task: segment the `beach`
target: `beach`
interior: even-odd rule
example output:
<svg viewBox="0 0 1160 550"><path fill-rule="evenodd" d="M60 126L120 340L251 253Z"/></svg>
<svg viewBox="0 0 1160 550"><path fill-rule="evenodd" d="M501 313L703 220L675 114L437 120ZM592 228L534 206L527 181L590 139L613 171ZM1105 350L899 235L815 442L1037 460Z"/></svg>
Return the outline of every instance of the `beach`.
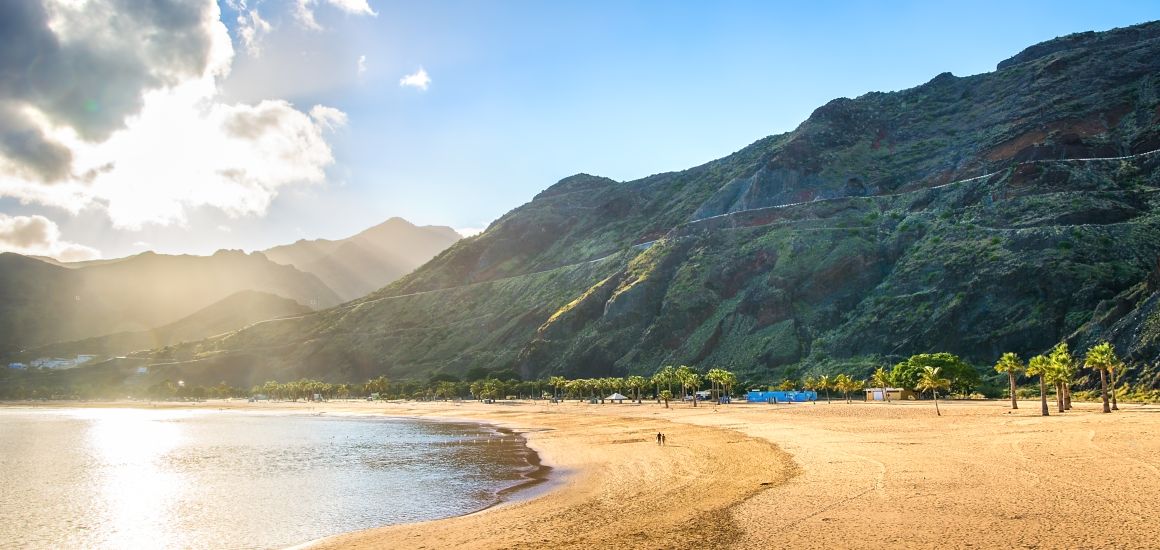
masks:
<svg viewBox="0 0 1160 550"><path fill-rule="evenodd" d="M517 493L503 504L466 516L359 531L308 543L311 548L537 548L550 547L665 548L713 547L744 548L795 547L1160 548L1160 405L1123 404L1115 414L1100 414L1098 403L1078 403L1068 413L1039 417L1038 402L1022 402L1015 412L1003 401L944 402L940 418L930 402L872 403L819 403L702 405L614 404L519 402L457 402L205 403L188 406L319 414L365 414L484 422L520 432L550 470L548 482ZM656 432L666 433L667 446L657 446ZM419 490L401 498L422 498Z"/></svg>
<svg viewBox="0 0 1160 550"><path fill-rule="evenodd" d="M943 402L943 417L936 416L931 402L881 403L822 402L812 404L691 406L687 404L564 404L405 403L376 406L385 413L417 417L475 419L522 431L557 478L541 494L464 517L363 531L318 542L317 548L370 548L400 545L419 548L469 547L476 548L603 547L665 548L712 547L767 548L772 545L810 548L893 547L1158 548L1160 543L1160 406L1127 404L1114 414L1100 414L1095 403L1077 403L1072 411L1041 418L1037 402L1023 402L1015 412L1004 401ZM668 434L668 447L656 446L656 431Z"/></svg>

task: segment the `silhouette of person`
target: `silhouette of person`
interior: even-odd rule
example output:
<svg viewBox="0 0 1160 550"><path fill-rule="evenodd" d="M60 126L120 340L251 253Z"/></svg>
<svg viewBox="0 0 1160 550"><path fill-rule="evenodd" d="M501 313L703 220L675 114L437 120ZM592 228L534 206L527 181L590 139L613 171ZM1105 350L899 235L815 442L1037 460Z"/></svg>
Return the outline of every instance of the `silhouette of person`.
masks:
<svg viewBox="0 0 1160 550"><path fill-rule="evenodd" d="M666 445L667 436L665 434L661 433L660 436L660 442L661 446Z"/></svg>
<svg viewBox="0 0 1160 550"><path fill-rule="evenodd" d="M658 432L656 436L656 438L658 446L662 444L663 434L659 432Z"/></svg>

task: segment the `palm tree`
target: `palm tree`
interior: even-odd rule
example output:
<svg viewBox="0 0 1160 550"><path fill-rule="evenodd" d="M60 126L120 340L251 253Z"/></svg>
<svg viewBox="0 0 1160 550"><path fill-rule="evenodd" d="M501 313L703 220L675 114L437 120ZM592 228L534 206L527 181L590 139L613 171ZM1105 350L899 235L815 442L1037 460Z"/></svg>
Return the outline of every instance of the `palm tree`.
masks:
<svg viewBox="0 0 1160 550"><path fill-rule="evenodd" d="M686 378L690 375L696 372L690 367L686 365L679 365L674 371L674 381L682 388L682 400L688 395L686 391L688 387L685 383Z"/></svg>
<svg viewBox="0 0 1160 550"><path fill-rule="evenodd" d="M996 372L1005 373L1008 375L1012 409L1018 409L1016 393L1016 377L1018 373L1023 371L1025 367L1018 355L1012 352L1008 352L1003 354L995 366Z"/></svg>
<svg viewBox="0 0 1160 550"><path fill-rule="evenodd" d="M634 390L637 404L641 402L641 391L643 387L647 385L647 380L642 376L634 375L626 378L625 382L628 387Z"/></svg>
<svg viewBox="0 0 1160 550"><path fill-rule="evenodd" d="M567 381L564 377L560 376L551 376L548 380L549 385L551 385L554 389L554 395L553 393L554 400L559 401L559 395L560 389L566 385Z"/></svg>
<svg viewBox="0 0 1160 550"><path fill-rule="evenodd" d="M1114 349L1110 343L1106 341L1094 346L1088 350L1085 359L1085 365L1089 368L1097 370L1100 375L1101 391L1103 406L1103 413L1111 413L1107 388L1107 373L1113 369L1115 364L1119 361Z"/></svg>
<svg viewBox="0 0 1160 550"><path fill-rule="evenodd" d="M1027 364L1026 373L1031 376L1039 376L1041 404L1041 416L1049 416L1046 393L1046 378L1050 370L1050 362L1046 356L1038 355L1031 358Z"/></svg>
<svg viewBox="0 0 1160 550"><path fill-rule="evenodd" d="M1060 414L1066 411L1064 400L1063 382L1065 375L1064 371L1061 365L1054 362L1049 353L1046 375L1046 379L1047 383L1054 386L1057 406L1057 410Z"/></svg>
<svg viewBox="0 0 1160 550"><path fill-rule="evenodd" d="M834 382L829 375L821 375L817 380L817 388L825 391L827 400L827 403L831 403L830 393L830 389L834 386Z"/></svg>
<svg viewBox="0 0 1160 550"><path fill-rule="evenodd" d="M814 391L818 388L817 383L817 379L812 376L806 375L802 380L802 386L804 390L810 391Z"/></svg>
<svg viewBox="0 0 1160 550"><path fill-rule="evenodd" d="M736 385L737 381L737 377L733 372L725 370L723 376L722 383L724 386L725 392L727 396L731 397L731 389Z"/></svg>
<svg viewBox="0 0 1160 550"><path fill-rule="evenodd" d="M672 393L672 385L675 380L675 369L670 365L659 368L653 376L652 380L657 389L657 401L660 402L660 385L666 385L671 397Z"/></svg>
<svg viewBox="0 0 1160 550"><path fill-rule="evenodd" d="M565 389L568 394L581 400L582 400L582 396L585 389L584 381L580 379L574 379L572 380L568 380L565 384Z"/></svg>
<svg viewBox="0 0 1160 550"><path fill-rule="evenodd" d="M843 373L836 376L834 380L834 387L840 391L842 391L848 403L850 403L849 393L853 381L849 376Z"/></svg>
<svg viewBox="0 0 1160 550"><path fill-rule="evenodd" d="M658 392L658 399L663 399L665 408L669 408L669 401L673 398L673 394L668 389Z"/></svg>
<svg viewBox="0 0 1160 550"><path fill-rule="evenodd" d="M680 378L683 389L689 390L693 397L693 406L696 407L698 402L696 391L698 390L702 383L700 375L687 367L681 367L687 369Z"/></svg>
<svg viewBox="0 0 1160 550"><path fill-rule="evenodd" d="M888 404L890 402L887 388L891 381L891 374L882 367L876 369L871 378L873 384L882 388L883 397Z"/></svg>
<svg viewBox="0 0 1160 550"><path fill-rule="evenodd" d="M931 390L936 408L936 416L942 416L938 406L938 399L937 390L942 389L949 388L951 380L941 377L941 367L935 367L925 366L921 373L917 387L920 391Z"/></svg>
<svg viewBox="0 0 1160 550"><path fill-rule="evenodd" d="M1120 360L1117 360L1112 366L1110 379L1112 406L1111 405L1112 410L1118 410L1117 395L1117 388L1122 380L1124 373L1132 367Z"/></svg>
<svg viewBox="0 0 1160 550"><path fill-rule="evenodd" d="M718 396L718 391L719 369L711 368L703 375L703 380L710 382L710 396Z"/></svg>
<svg viewBox="0 0 1160 550"><path fill-rule="evenodd" d="M1060 412L1071 409L1071 403L1070 388L1074 381L1076 370L1076 364L1069 351L1067 344L1063 342L1054 347L1048 356L1055 369L1059 393L1059 398L1062 408Z"/></svg>

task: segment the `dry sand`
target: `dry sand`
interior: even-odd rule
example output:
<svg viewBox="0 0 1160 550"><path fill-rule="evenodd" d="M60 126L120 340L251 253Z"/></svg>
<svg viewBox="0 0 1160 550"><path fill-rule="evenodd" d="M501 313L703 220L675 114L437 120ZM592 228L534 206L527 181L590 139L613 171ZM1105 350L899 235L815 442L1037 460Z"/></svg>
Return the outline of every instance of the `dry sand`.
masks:
<svg viewBox="0 0 1160 550"><path fill-rule="evenodd" d="M228 408L370 414L483 421L520 431L552 470L552 482L506 504L463 517L361 531L315 542L316 548L694 548L845 548L849 547L1056 548L1160 548L1160 406L1124 405L1114 415L1099 414L1097 404L1077 403L1071 412L1038 417L1038 402L1022 402L1015 412L1003 401L943 403L943 417L936 417L931 403L835 403L703 406L653 404L437 403L228 404ZM668 433L668 447L655 444L656 431Z"/></svg>
<svg viewBox="0 0 1160 550"><path fill-rule="evenodd" d="M732 547L737 548L947 547L1008 548L1160 548L1160 406L1126 405L1114 415L1099 414L1095 404L1079 403L1067 414L1039 417L1037 402L1024 402L1016 412L999 402L946 402L939 418L929 402L703 406L642 404L396 404L375 406L382 413L419 417L449 417L487 421L525 432L531 446L564 477L538 496L463 517L358 532L321 541L319 548L538 548L549 547L644 548ZM669 434L669 447L659 449L654 440L657 430Z"/></svg>

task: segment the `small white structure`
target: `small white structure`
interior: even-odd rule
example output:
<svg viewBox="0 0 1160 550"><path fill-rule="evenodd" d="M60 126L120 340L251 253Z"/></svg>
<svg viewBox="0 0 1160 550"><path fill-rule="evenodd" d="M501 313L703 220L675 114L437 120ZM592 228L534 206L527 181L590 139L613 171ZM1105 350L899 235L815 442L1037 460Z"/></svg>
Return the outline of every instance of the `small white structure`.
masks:
<svg viewBox="0 0 1160 550"><path fill-rule="evenodd" d="M615 401L621 404L625 400L629 399L629 398L617 392L605 398L606 400Z"/></svg>

